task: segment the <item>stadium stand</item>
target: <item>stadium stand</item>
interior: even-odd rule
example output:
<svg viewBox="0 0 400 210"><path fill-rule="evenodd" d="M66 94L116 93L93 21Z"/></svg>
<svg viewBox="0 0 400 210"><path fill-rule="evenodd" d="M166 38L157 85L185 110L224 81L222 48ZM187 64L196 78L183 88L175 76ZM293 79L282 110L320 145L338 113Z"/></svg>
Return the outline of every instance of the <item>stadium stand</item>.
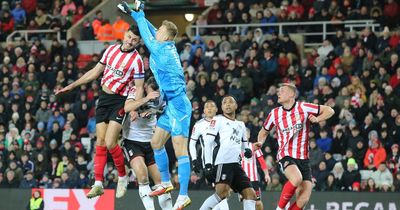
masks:
<svg viewBox="0 0 400 210"><path fill-rule="evenodd" d="M400 33L396 30L399 14L397 1L389 0L383 4L382 1L321 1L317 0L269 1L221 1L215 4L205 16L200 16L195 24L268 23L288 21L374 19L382 25L380 33L374 33L368 27L359 32L344 32L342 28L329 28L337 34L330 36L302 58L296 45L288 34L305 28L292 28L283 34L278 34L275 27L247 28L242 34L231 31L224 33L217 29L206 29L201 31L200 36L190 37L185 33L177 43L187 82L187 93L193 104L192 126L201 116L203 103L208 99L213 99L220 105L222 97L226 94L234 95L240 103L240 118L251 131L251 140L255 139L265 117L277 104L276 91L278 82L292 82L297 85L299 98L316 103L326 104L335 109L336 113L330 120L312 127L310 156L316 191L400 191L400 109L400 73L399 48ZM0 48L0 85L2 89L0 99L0 188L87 188L92 177L93 161L92 157L95 128L94 109L100 86L98 82L82 86L68 95L56 98L53 91L78 78L96 64L102 54L81 54L74 38L64 45L54 38L50 48L45 48L39 37L31 40L22 39L14 44L7 43L4 48ZM82 14L94 8L85 1L57 1L24 0L20 1L2 1L0 16L2 41L14 29L38 29L59 28L64 31L73 23L82 18ZM277 145L274 135L270 135L262 149L272 177L272 185L262 187L267 190L280 190L282 186L275 158ZM101 32L102 14L98 10L96 19L84 22L85 28L98 36ZM107 188L116 188L117 175L110 158L106 172ZM208 189L203 178L192 173L190 189ZM138 46L148 74L148 54L144 46ZM203 41L208 34L220 35L221 41ZM174 185L177 179L175 164L171 160L171 169L174 173ZM129 187L138 187L133 176ZM119 21L114 27L120 29L126 26Z"/></svg>

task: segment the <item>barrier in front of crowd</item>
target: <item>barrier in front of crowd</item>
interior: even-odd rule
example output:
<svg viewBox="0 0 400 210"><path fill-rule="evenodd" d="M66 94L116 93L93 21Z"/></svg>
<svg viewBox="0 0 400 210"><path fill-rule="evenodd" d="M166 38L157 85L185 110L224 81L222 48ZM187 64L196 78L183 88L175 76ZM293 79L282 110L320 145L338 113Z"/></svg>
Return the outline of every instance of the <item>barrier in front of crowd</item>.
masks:
<svg viewBox="0 0 400 210"><path fill-rule="evenodd" d="M92 199L87 199L85 195L88 189L42 189L42 193L45 204L45 210L136 210L143 209L143 207L137 190L129 190L126 196L120 199L114 199L114 190L105 190L105 194L100 197ZM313 192L311 199L305 210L400 210L400 193L384 193L376 192L372 193L362 192ZM0 209L15 210L25 209L34 190L10 189L0 189ZM189 191L192 203L189 209L199 209L204 200L214 192L211 191ZM263 192L262 197L264 204L264 209L275 209L281 192ZM231 210L241 210L242 206L238 199L237 194L232 194L228 201ZM173 198L177 197L177 191L174 191ZM156 209L158 209L158 202L155 200Z"/></svg>

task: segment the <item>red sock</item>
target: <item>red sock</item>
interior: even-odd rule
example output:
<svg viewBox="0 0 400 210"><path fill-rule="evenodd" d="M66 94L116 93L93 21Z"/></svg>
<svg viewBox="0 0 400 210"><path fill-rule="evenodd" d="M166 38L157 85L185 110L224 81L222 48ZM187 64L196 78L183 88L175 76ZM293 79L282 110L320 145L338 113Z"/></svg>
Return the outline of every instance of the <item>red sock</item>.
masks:
<svg viewBox="0 0 400 210"><path fill-rule="evenodd" d="M282 190L281 196L280 197L279 202L278 204L279 208L284 209L284 208L291 199L295 192L297 187L296 187L289 181L287 181L284 186Z"/></svg>
<svg viewBox="0 0 400 210"><path fill-rule="evenodd" d="M302 210L302 208L298 207L297 203L295 202L290 206L289 210Z"/></svg>
<svg viewBox="0 0 400 210"><path fill-rule="evenodd" d="M114 148L109 150L114 161L115 167L117 168L118 174L121 177L125 176L126 174L124 160L124 158L122 150L119 145L116 145Z"/></svg>
<svg viewBox="0 0 400 210"><path fill-rule="evenodd" d="M96 151L94 161L94 170L95 180L98 181L103 181L104 179L104 170L107 160L107 148L104 146L96 146Z"/></svg>

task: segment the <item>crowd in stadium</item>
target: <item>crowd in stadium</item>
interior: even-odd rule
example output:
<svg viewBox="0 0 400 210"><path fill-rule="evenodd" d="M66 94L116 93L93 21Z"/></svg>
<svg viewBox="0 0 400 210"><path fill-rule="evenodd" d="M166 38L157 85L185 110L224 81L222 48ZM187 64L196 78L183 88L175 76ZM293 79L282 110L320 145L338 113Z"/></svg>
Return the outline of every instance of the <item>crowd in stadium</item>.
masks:
<svg viewBox="0 0 400 210"><path fill-rule="evenodd" d="M217 31L202 31L203 34L214 33L220 35L221 41L204 41L201 36L189 37L184 33L176 44L185 72L188 97L192 100L193 111L191 127L202 117L202 106L206 100L212 99L220 106L222 97L228 93L236 97L240 105L239 117L251 131L251 141L256 141L257 134L269 112L277 105L277 84L281 82L291 82L297 85L299 99L331 106L337 112L331 119L312 127L310 134L310 159L313 170L314 189L318 191L400 191L400 60L400 32L391 32L387 26L377 35L368 28L346 35L339 27L335 36L327 38L320 47L312 49L304 58L300 57L298 48L287 33L279 35L271 28L248 28L242 33L221 33ZM83 86L66 96L55 97L54 90L65 86L81 76L98 62L101 52L92 56L92 61L82 68L76 66L80 53L76 41L72 39L64 46L55 39L47 50L38 38L31 40L22 40L14 45L8 44L4 49L0 47L0 85L2 89L0 99L0 188L87 188L91 183L93 164L92 158L95 128L94 110L100 87L98 82ZM351 18L362 19L374 18L381 22L383 16L392 17L388 23L391 28L398 22L398 3L393 0L385 2L375 0L365 1L333 1L307 0L294 1L266 1L263 8L255 2L249 6L242 2L217 5L213 6L207 17L199 17L197 24L235 23L247 15L248 20L241 20L245 23L260 22L306 20L312 18L316 20L326 20ZM63 7L60 1L21 1L2 1L0 17L2 36L19 27L30 29L55 27L66 28L77 19L80 13L91 8L86 1L74 1L66 0ZM262 148L273 183L262 188L271 191L280 191L283 182L275 162L277 143L273 133ZM107 188L115 188L118 177L110 159L106 172ZM190 182L190 189L208 189L204 179L193 173ZM148 75L148 53L143 45L137 47L144 60ZM171 164L171 169L174 173L173 182L178 182L175 164ZM44 19L42 3L47 8L53 8ZM137 187L134 176L132 176L130 187ZM62 17L55 24L53 17ZM5 23L13 19L13 26ZM26 12L18 12L22 6ZM7 8L11 9L12 19ZM92 24L86 25L93 30ZM35 2L32 6L26 2Z"/></svg>

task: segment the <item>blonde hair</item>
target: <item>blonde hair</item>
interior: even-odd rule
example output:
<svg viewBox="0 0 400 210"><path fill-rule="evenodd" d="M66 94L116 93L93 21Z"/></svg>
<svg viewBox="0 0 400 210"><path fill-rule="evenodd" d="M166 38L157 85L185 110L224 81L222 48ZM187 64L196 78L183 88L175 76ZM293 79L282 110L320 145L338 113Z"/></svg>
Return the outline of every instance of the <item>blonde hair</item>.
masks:
<svg viewBox="0 0 400 210"><path fill-rule="evenodd" d="M161 23L166 27L168 33L169 39L170 41L174 40L178 33L178 29L176 25L172 22L167 20L165 20Z"/></svg>

